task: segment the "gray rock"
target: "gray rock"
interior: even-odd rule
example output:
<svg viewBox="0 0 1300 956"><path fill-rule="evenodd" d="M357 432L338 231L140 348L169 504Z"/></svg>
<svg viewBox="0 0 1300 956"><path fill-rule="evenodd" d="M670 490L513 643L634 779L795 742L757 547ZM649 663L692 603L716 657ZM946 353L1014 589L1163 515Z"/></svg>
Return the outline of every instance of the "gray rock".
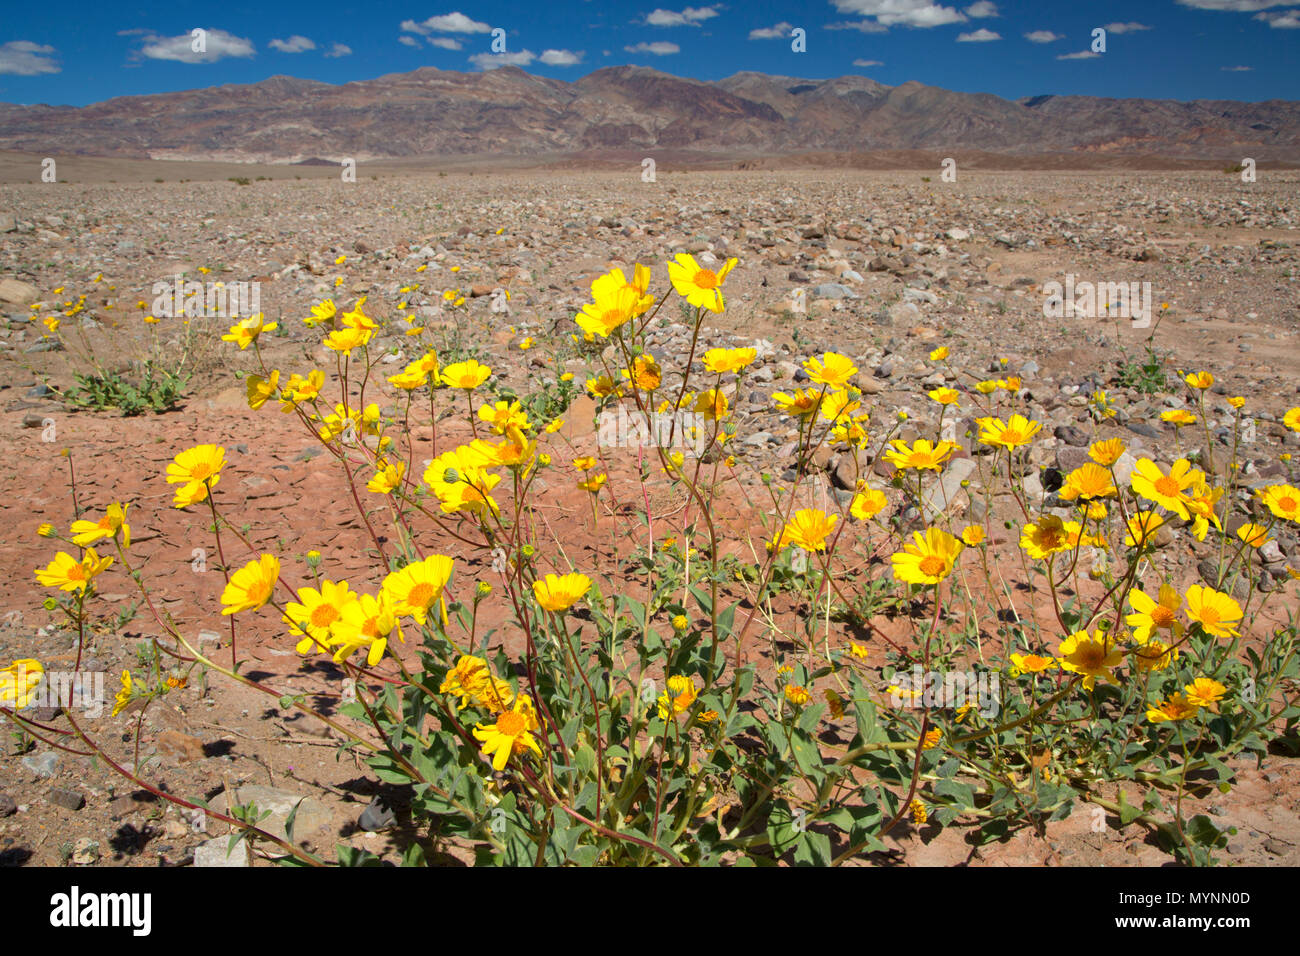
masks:
<svg viewBox="0 0 1300 956"><path fill-rule="evenodd" d="M899 302L890 307L887 312L887 319L893 323L914 324L920 322L921 314L916 304L912 302Z"/></svg>
<svg viewBox="0 0 1300 956"><path fill-rule="evenodd" d="M1076 447L1063 444L1057 447L1056 456L1057 466L1063 473L1067 474L1072 471L1091 461L1087 447Z"/></svg>
<svg viewBox="0 0 1300 956"><path fill-rule="evenodd" d="M832 482L835 487L852 492L856 491L857 480L870 474L871 456L864 450L851 450L840 455L832 474Z"/></svg>
<svg viewBox="0 0 1300 956"><path fill-rule="evenodd" d="M1276 540L1271 539L1258 549L1258 554L1261 562L1267 565L1276 565L1285 562L1285 557L1281 549Z"/></svg>
<svg viewBox="0 0 1300 956"><path fill-rule="evenodd" d="M859 297L848 286L837 283L823 283L813 287L812 294L814 298L831 299L855 299Z"/></svg>
<svg viewBox="0 0 1300 956"><path fill-rule="evenodd" d="M1160 432L1150 425L1141 421L1130 421L1127 426L1132 431L1137 434L1154 439L1160 437Z"/></svg>
<svg viewBox="0 0 1300 956"><path fill-rule="evenodd" d="M270 815L256 825L261 829L287 840L286 823L289 815L297 807L293 828L295 841L332 822L333 818L329 808L314 798L261 785L246 785L234 789L233 794L224 791L216 800L217 809L228 813L232 806L255 804L260 812L270 811Z"/></svg>
<svg viewBox="0 0 1300 956"><path fill-rule="evenodd" d="M18 809L16 802L7 794L0 793L0 818L8 817L16 813Z"/></svg>
<svg viewBox="0 0 1300 956"><path fill-rule="evenodd" d="M249 845L246 840L240 841L232 851L228 851L230 837L221 837L204 842L196 847L194 853L194 867L247 867L251 866Z"/></svg>
<svg viewBox="0 0 1300 956"><path fill-rule="evenodd" d="M396 822L396 815L384 802L379 796L375 796L358 818L358 826L367 831L374 832L393 826Z"/></svg>
<svg viewBox="0 0 1300 956"><path fill-rule="evenodd" d="M1218 581L1218 563L1214 559L1206 558L1197 565L1198 572L1205 583L1212 588L1223 590ZM1244 576L1237 574L1232 582L1231 595L1239 601L1244 601L1249 594L1250 588L1249 583ZM1228 582L1224 581L1222 585L1227 586Z"/></svg>
<svg viewBox="0 0 1300 956"><path fill-rule="evenodd" d="M1136 459L1127 449L1114 464L1113 469L1118 487L1125 488L1130 485L1133 472L1136 466Z"/></svg>
<svg viewBox="0 0 1300 956"><path fill-rule="evenodd" d="M1089 436L1075 425L1058 425L1054 430L1054 436L1068 445L1078 447L1087 447L1090 443Z"/></svg>
<svg viewBox="0 0 1300 956"><path fill-rule="evenodd" d="M72 811L77 811L85 807L85 797L79 792L74 790L62 788L52 788L49 792L48 797L51 803Z"/></svg>
<svg viewBox="0 0 1300 956"><path fill-rule="evenodd" d="M21 758L22 766L42 778L48 778L53 776L57 771L60 760L58 754L53 751L41 752L43 753L30 754Z"/></svg>
<svg viewBox="0 0 1300 956"><path fill-rule="evenodd" d="M952 459L938 480L933 482L924 490L922 498L922 507L929 520L943 514L951 514L963 506L968 497L961 485L962 481L969 479L976 471L976 461L968 458Z"/></svg>

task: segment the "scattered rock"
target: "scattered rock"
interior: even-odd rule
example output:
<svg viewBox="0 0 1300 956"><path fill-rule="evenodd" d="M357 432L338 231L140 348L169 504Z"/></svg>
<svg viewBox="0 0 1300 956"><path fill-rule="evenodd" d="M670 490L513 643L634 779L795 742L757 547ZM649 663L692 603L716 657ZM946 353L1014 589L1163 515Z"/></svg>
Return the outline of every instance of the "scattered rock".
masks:
<svg viewBox="0 0 1300 956"><path fill-rule="evenodd" d="M60 807L73 811L80 811L85 805L85 796L76 790L60 788L51 788L48 794L50 802Z"/></svg>
<svg viewBox="0 0 1300 956"><path fill-rule="evenodd" d="M287 840L288 836L285 827L289 814L297 807L293 827L293 838L298 841L333 822L333 816L328 807L312 797L261 785L246 785L234 789L233 795L224 791L216 800L214 806L222 812L229 812L231 806L255 804L260 812L270 811L270 815L258 824L259 828Z"/></svg>
<svg viewBox="0 0 1300 956"><path fill-rule="evenodd" d="M23 767L42 778L52 777L57 771L60 761L59 755L54 750L40 753L24 755L20 760Z"/></svg>
<svg viewBox="0 0 1300 956"><path fill-rule="evenodd" d="M75 842L71 859L75 865L90 865L95 863L99 860L100 850L98 842L88 837L82 837Z"/></svg>
<svg viewBox="0 0 1300 956"><path fill-rule="evenodd" d="M159 753L176 759L180 762L187 762L203 760L206 756L203 742L197 738L175 730L165 730L159 734L156 742Z"/></svg>
<svg viewBox="0 0 1300 956"><path fill-rule="evenodd" d="M241 840L231 851L230 846L231 837L220 837L204 842L195 848L193 865L197 867L250 867L251 863L250 849L246 840Z"/></svg>
<svg viewBox="0 0 1300 956"><path fill-rule="evenodd" d="M39 300L39 290L31 284L19 280L8 278L10 279L0 279L0 303L4 303L22 306L27 306Z"/></svg>
<svg viewBox="0 0 1300 956"><path fill-rule="evenodd" d="M396 823L396 815L377 794L358 817L358 825L361 829L372 832L378 831L390 827Z"/></svg>

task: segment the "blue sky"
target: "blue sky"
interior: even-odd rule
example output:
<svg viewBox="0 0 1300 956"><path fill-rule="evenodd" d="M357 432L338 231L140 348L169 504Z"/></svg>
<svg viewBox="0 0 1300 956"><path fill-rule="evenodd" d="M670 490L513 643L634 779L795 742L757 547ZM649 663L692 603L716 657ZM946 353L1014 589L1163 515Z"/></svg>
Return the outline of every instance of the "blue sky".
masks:
<svg viewBox="0 0 1300 956"><path fill-rule="evenodd" d="M511 63L538 74L570 81L607 65L635 64L709 81L743 70L815 78L859 73L893 86L911 80L964 92L987 92L1010 98L1046 93L1185 99L1300 99L1300 0L1075 0L971 0L953 4L928 0L760 0L677 6L627 0L560 0L497 2L382 0L335 4L307 0L95 3L9 3L0 30L0 102L84 105L117 96L255 82L280 73L339 84L427 66L473 72ZM1105 28L1105 53L1094 53L1093 29ZM805 52L792 50L794 29L804 30ZM504 31L504 53L492 51L494 29ZM193 29L203 29L203 52L194 52Z"/></svg>

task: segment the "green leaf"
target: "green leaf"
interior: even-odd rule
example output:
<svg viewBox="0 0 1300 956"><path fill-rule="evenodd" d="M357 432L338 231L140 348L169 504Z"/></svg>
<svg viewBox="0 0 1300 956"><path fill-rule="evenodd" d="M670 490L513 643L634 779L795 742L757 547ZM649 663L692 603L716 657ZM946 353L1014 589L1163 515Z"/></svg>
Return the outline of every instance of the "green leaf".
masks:
<svg viewBox="0 0 1300 956"><path fill-rule="evenodd" d="M806 731L796 728L790 739L792 753L802 772L806 774L812 774L822 770L823 761L820 750L817 744Z"/></svg>
<svg viewBox="0 0 1300 956"><path fill-rule="evenodd" d="M1125 791L1122 788L1119 792L1119 817L1122 826L1127 826L1144 814L1144 810L1128 803Z"/></svg>
<svg viewBox="0 0 1300 956"><path fill-rule="evenodd" d="M423 847L417 842L412 842L407 848L403 854L401 865L403 867L427 867L427 862Z"/></svg>
<svg viewBox="0 0 1300 956"><path fill-rule="evenodd" d="M344 844L336 844L336 856L340 867L382 867L382 862L379 857L367 851L351 847Z"/></svg>
<svg viewBox="0 0 1300 956"><path fill-rule="evenodd" d="M824 867L830 865L832 858L831 844L829 838L824 834L810 830L803 833L801 838L794 847L794 862L800 866L815 866Z"/></svg>
<svg viewBox="0 0 1300 956"><path fill-rule="evenodd" d="M590 775L594 772L596 761L596 751L589 745L583 742L573 752L575 768L583 775Z"/></svg>
<svg viewBox="0 0 1300 956"><path fill-rule="evenodd" d="M284 826L287 840L290 844L294 842L293 833L297 813L302 803L306 799L305 797L295 804L287 816Z"/></svg>
<svg viewBox="0 0 1300 956"><path fill-rule="evenodd" d="M956 805L955 810L969 809L974 807L974 792L971 785L957 782L950 779L940 779L935 784L933 790L936 795L952 799Z"/></svg>

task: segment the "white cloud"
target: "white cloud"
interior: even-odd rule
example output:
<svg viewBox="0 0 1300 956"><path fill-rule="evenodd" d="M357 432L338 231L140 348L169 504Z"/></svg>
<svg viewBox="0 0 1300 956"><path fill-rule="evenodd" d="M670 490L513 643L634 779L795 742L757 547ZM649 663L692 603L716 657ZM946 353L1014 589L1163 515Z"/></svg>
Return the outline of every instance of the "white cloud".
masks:
<svg viewBox="0 0 1300 956"><path fill-rule="evenodd" d="M221 29L206 29L204 52L195 52L192 45L197 41L192 32L173 37L163 37L152 33L145 37L145 45L138 51L139 55L149 59L167 60L192 64L215 62L226 57L247 58L255 56L254 46L248 39L235 36Z"/></svg>
<svg viewBox="0 0 1300 956"><path fill-rule="evenodd" d="M432 16L420 23L409 19L402 22L400 30L425 35L435 32L444 32L470 34L490 33L492 29L489 24L473 20L460 12L454 12L447 14Z"/></svg>
<svg viewBox="0 0 1300 956"><path fill-rule="evenodd" d="M316 44L308 38L300 35L292 35L287 40L273 39L268 43L270 47L284 53L296 53L316 49Z"/></svg>
<svg viewBox="0 0 1300 956"><path fill-rule="evenodd" d="M924 0L832 0L833 4L840 12L866 16L874 16L879 23L886 26L901 25L922 28L928 28L967 21L967 17L952 7L947 7Z"/></svg>
<svg viewBox="0 0 1300 956"><path fill-rule="evenodd" d="M760 28L749 31L749 39L769 39L785 37L789 35L793 28L792 24L783 21L768 28Z"/></svg>
<svg viewBox="0 0 1300 956"><path fill-rule="evenodd" d="M632 46L625 46L624 51L631 53L645 53L659 56L680 53L680 48L676 43L658 41L649 43L642 42Z"/></svg>
<svg viewBox="0 0 1300 956"><path fill-rule="evenodd" d="M532 63L537 58L530 50L525 50L515 53L480 53L472 55L467 59L481 70L488 71L508 66L524 67Z"/></svg>
<svg viewBox="0 0 1300 956"><path fill-rule="evenodd" d="M1064 37L1049 30L1037 30L1024 34L1025 39L1033 43L1043 44L1050 43L1063 38Z"/></svg>
<svg viewBox="0 0 1300 956"><path fill-rule="evenodd" d="M957 38L957 42L987 42L1000 40L1001 36L996 32L982 28L972 32L961 33Z"/></svg>
<svg viewBox="0 0 1300 956"><path fill-rule="evenodd" d="M882 61L862 59L855 59L851 65L861 68L867 68L885 65Z"/></svg>
<svg viewBox="0 0 1300 956"><path fill-rule="evenodd" d="M455 51L461 50L463 46L462 42L454 38L448 37L428 37L427 42L434 47Z"/></svg>
<svg viewBox="0 0 1300 956"><path fill-rule="evenodd" d="M580 51L576 53L568 50L546 49L538 59L541 63L554 66L570 66L580 63L584 54Z"/></svg>
<svg viewBox="0 0 1300 956"><path fill-rule="evenodd" d="M999 16L996 4L987 0L977 0L977 2L966 8L964 13L973 18L982 18L995 17Z"/></svg>
<svg viewBox="0 0 1300 956"><path fill-rule="evenodd" d="M718 9L719 3L711 6L698 8L688 7L679 12L658 8L647 15L644 21L646 25L662 27L693 26L699 26L701 22L719 15Z"/></svg>
<svg viewBox="0 0 1300 956"><path fill-rule="evenodd" d="M1131 32L1138 32L1152 29L1151 27L1137 22L1117 22L1108 24L1103 27L1109 33L1113 33L1119 35Z"/></svg>
<svg viewBox="0 0 1300 956"><path fill-rule="evenodd" d="M1238 66L1222 67L1220 71L1231 72L1249 72L1253 70L1253 68L1249 66L1237 65Z"/></svg>
<svg viewBox="0 0 1300 956"><path fill-rule="evenodd" d="M889 28L872 20L862 20L860 21L845 21L826 24L824 28L830 30L856 30L864 33L875 34L887 33Z"/></svg>
<svg viewBox="0 0 1300 956"><path fill-rule="evenodd" d="M1101 54L1093 52L1090 50L1086 50L1074 53L1059 55L1055 58L1058 60L1079 60L1099 58Z"/></svg>
<svg viewBox="0 0 1300 956"><path fill-rule="evenodd" d="M1272 29L1295 29L1300 28L1300 8L1291 10L1266 13L1258 13L1253 19L1267 22Z"/></svg>
<svg viewBox="0 0 1300 956"><path fill-rule="evenodd" d="M1292 0L1177 0L1182 5L1199 9L1228 12L1255 12L1278 6L1283 6Z"/></svg>
<svg viewBox="0 0 1300 956"><path fill-rule="evenodd" d="M336 42L332 44L330 50L323 55L328 58L336 58L351 55L353 51L350 47L342 43Z"/></svg>
<svg viewBox="0 0 1300 956"><path fill-rule="evenodd" d="M46 57L56 52L54 46L43 45L28 41L9 41L0 46L0 75L34 76L61 72L61 67Z"/></svg>
<svg viewBox="0 0 1300 956"><path fill-rule="evenodd" d="M403 35L398 38L398 42L409 47L419 48L419 42L410 36Z"/></svg>

